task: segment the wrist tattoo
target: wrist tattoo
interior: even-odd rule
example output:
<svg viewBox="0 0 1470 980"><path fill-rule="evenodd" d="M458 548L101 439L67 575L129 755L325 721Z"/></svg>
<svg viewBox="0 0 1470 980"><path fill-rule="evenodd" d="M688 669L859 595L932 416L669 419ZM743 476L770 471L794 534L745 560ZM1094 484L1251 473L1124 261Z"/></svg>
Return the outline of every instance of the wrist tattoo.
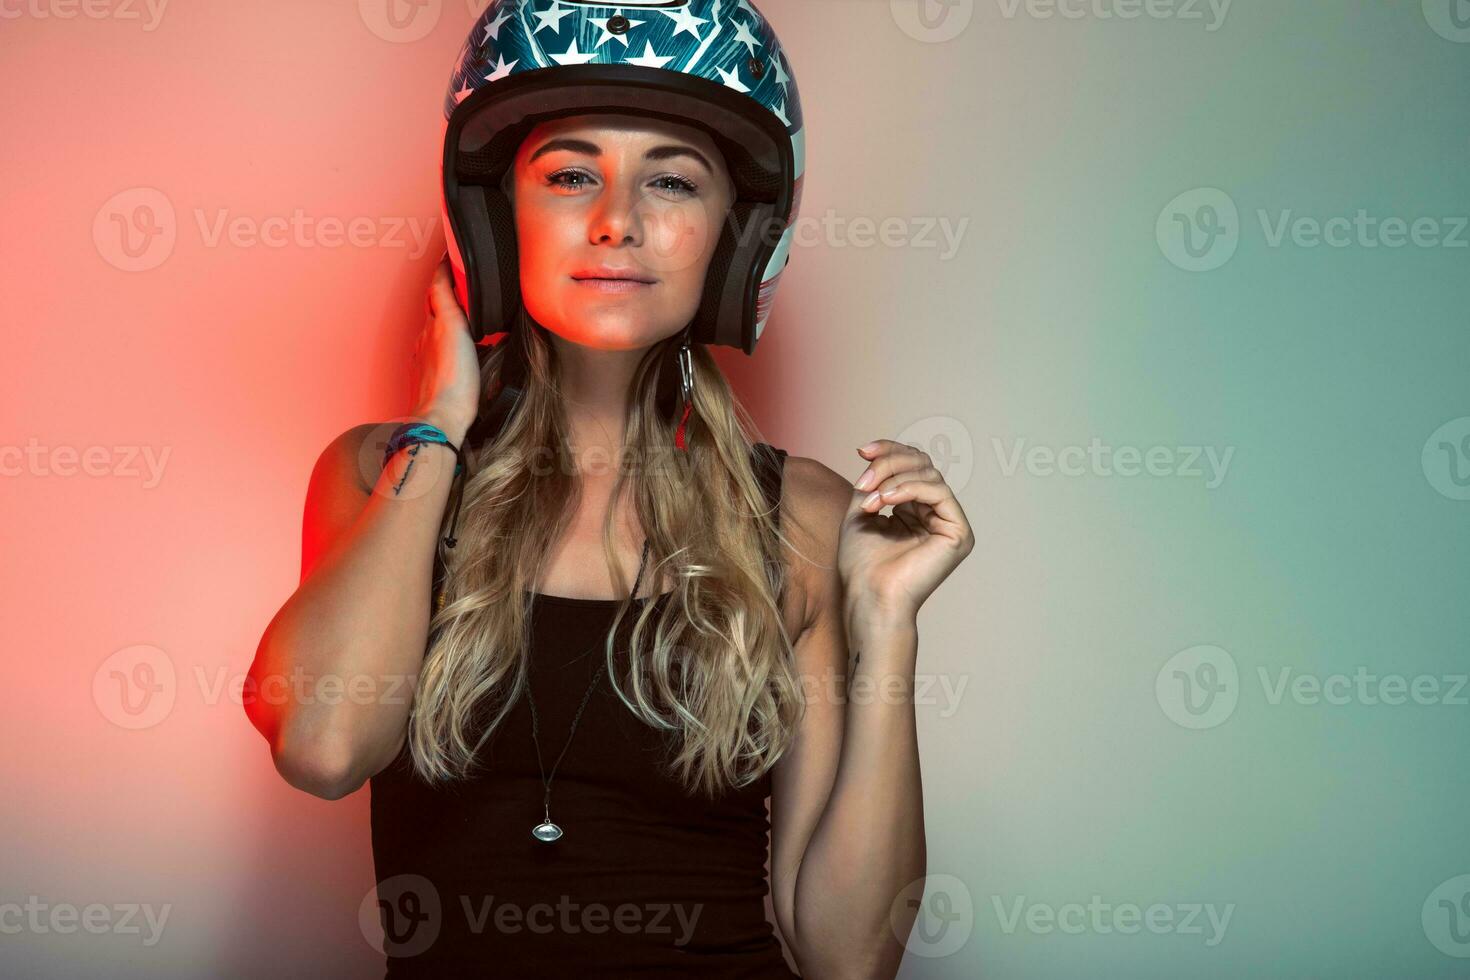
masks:
<svg viewBox="0 0 1470 980"><path fill-rule="evenodd" d="M393 492L396 497L400 494L405 483L406 483L414 465L414 458L420 449L421 443L417 443L409 447L408 452L410 458L402 476L393 488Z"/></svg>

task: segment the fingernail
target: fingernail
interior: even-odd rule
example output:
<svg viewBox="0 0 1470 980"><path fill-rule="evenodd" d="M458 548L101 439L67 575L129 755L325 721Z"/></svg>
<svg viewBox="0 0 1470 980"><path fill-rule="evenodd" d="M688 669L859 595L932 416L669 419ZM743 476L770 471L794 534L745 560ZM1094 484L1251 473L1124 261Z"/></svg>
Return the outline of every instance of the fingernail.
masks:
<svg viewBox="0 0 1470 980"><path fill-rule="evenodd" d="M876 450L879 446L878 442L874 441L859 447L859 452L871 452Z"/></svg>
<svg viewBox="0 0 1470 980"><path fill-rule="evenodd" d="M879 500L881 495L876 491L865 498L863 505L865 507L870 506L875 502Z"/></svg>
<svg viewBox="0 0 1470 980"><path fill-rule="evenodd" d="M869 467L855 483L855 488L861 490L865 490L870 488L876 475Z"/></svg>

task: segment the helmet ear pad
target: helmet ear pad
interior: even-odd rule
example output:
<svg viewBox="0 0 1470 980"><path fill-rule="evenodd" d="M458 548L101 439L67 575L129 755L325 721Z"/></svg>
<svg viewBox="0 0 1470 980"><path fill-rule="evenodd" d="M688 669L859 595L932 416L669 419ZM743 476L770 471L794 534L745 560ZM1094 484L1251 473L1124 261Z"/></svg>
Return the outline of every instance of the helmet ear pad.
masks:
<svg viewBox="0 0 1470 980"><path fill-rule="evenodd" d="M512 328L521 305L517 235L510 190L514 179L514 158L520 143L533 127L525 122L499 134L489 145L473 153L460 156L468 166L462 167L456 203L461 220L457 225L469 240L461 247L467 270L470 303L475 307L471 321L480 337Z"/></svg>
<svg viewBox="0 0 1470 980"><path fill-rule="evenodd" d="M518 250L514 216L510 199L494 186L465 186L460 200L470 219L466 224L473 249L475 272L471 286L471 301L478 306L479 324L495 325L495 329L483 331L490 334L513 323L521 300L518 269Z"/></svg>

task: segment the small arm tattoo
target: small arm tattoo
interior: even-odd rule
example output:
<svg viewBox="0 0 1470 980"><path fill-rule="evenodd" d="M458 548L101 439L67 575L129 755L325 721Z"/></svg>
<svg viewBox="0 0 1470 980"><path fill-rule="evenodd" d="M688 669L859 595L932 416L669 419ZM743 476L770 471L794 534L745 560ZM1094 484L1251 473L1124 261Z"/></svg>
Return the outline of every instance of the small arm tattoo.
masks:
<svg viewBox="0 0 1470 980"><path fill-rule="evenodd" d="M408 451L410 458L402 476L393 489L394 495L398 496L401 492L404 485L407 481L415 462L412 457L416 456L422 444L415 444L410 447Z"/></svg>

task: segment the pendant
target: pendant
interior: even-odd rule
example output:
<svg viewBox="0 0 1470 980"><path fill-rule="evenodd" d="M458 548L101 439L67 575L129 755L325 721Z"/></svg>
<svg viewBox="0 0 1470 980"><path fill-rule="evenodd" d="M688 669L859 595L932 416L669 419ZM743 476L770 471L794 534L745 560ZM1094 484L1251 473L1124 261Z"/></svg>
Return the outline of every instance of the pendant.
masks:
<svg viewBox="0 0 1470 980"><path fill-rule="evenodd" d="M533 828L532 834L539 840L545 842L552 842L563 836L563 831L555 824L548 820Z"/></svg>

